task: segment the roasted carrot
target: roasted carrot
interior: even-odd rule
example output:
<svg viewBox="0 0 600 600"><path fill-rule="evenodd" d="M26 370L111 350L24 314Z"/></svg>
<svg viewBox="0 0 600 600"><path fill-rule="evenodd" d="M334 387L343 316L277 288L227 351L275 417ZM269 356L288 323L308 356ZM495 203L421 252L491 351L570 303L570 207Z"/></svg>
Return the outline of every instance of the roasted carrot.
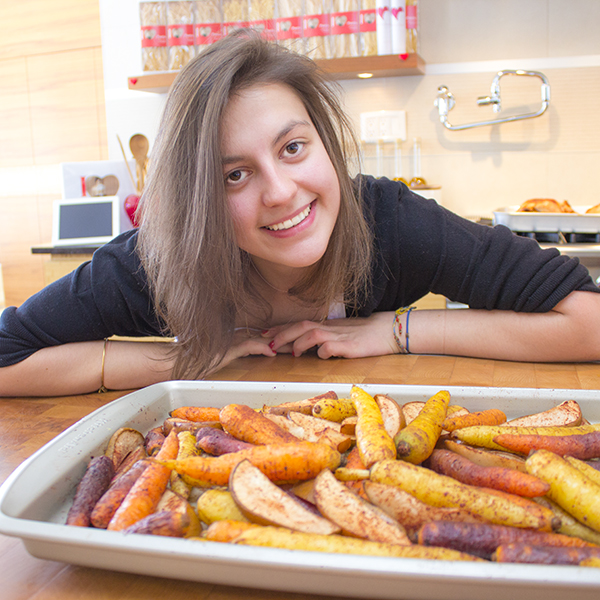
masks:
<svg viewBox="0 0 600 600"><path fill-rule="evenodd" d="M230 404L221 409L220 414L220 420L225 431L240 440L254 444L270 444L296 442L297 438L277 425L262 414L245 405L234 404Z"/></svg>
<svg viewBox="0 0 600 600"><path fill-rule="evenodd" d="M112 459L106 456L100 456L91 460L87 467L83 477L78 485L72 505L67 515L66 524L75 526L86 527L90 526L90 517L96 503L109 487L112 478L114 474L114 465Z"/></svg>
<svg viewBox="0 0 600 600"><path fill-rule="evenodd" d="M177 434L178 440L178 446L177 459L181 459L198 455L196 448L196 439L195 435L188 431L182 431ZM185 498L189 497L192 488L184 482L179 474L175 472L171 472L170 479L170 488Z"/></svg>
<svg viewBox="0 0 600 600"><path fill-rule="evenodd" d="M215 407L184 406L173 410L169 413L171 417L176 418L199 422L214 421L219 421L219 415L220 409Z"/></svg>
<svg viewBox="0 0 600 600"><path fill-rule="evenodd" d="M91 524L97 528L107 528L110 521L128 493L141 474L150 464L148 460L140 460L125 473L113 481L108 489L98 501L95 506L91 514Z"/></svg>
<svg viewBox="0 0 600 600"><path fill-rule="evenodd" d="M170 477L171 471L158 462L152 462L139 477L115 513L108 525L107 530L124 530L153 512L166 488ZM177 456L178 448L178 440L176 432L172 431L166 439L156 457L159 461L173 459Z"/></svg>
<svg viewBox="0 0 600 600"><path fill-rule="evenodd" d="M250 448L255 445L239 440L231 435L221 430L210 428L206 428L197 432L196 436L197 442L196 444L197 448L211 455L217 456Z"/></svg>
<svg viewBox="0 0 600 600"><path fill-rule="evenodd" d="M568 455L577 459L586 460L600 457L600 431L593 432L577 435L554 436L536 435L517 435L509 433L498 435L493 438L494 442L511 451L527 455L531 450L545 449L561 456Z"/></svg>
<svg viewBox="0 0 600 600"><path fill-rule="evenodd" d="M185 513L172 511L159 511L161 512L152 513L125 529L124 533L130 534L130 533L158 535L172 537L184 537L190 522L189 516Z"/></svg>
<svg viewBox="0 0 600 600"><path fill-rule="evenodd" d="M160 426L152 429L146 434L144 443L148 456L154 456L160 449L165 439L162 426Z"/></svg>
<svg viewBox="0 0 600 600"><path fill-rule="evenodd" d="M550 485L538 477L512 469L501 467L483 467L476 464L465 457L448 450L435 449L428 460L428 464L431 469L438 473L452 477L457 480L470 485L496 489L522 496L531 497L544 496L550 489Z"/></svg>
<svg viewBox="0 0 600 600"><path fill-rule="evenodd" d="M551 436L578 435L586 434L595 431L600 430L600 425L583 425L568 427L557 426L539 427L525 427L519 426L517 427L506 424L496 426L486 425L468 427L457 430L452 433L452 437L458 439L466 444L498 450L507 450L493 441L494 437L506 434L531 435L547 435Z"/></svg>
<svg viewBox="0 0 600 600"><path fill-rule="evenodd" d="M231 542L248 529L261 527L260 525L236 520L219 520L209 525L205 533L205 538L210 541L221 542Z"/></svg>
<svg viewBox="0 0 600 600"><path fill-rule="evenodd" d="M180 473L188 484L198 486L227 485L232 469L243 460L247 459L264 473L271 481L279 483L300 481L313 478L325 468L333 470L339 465L341 458L340 453L325 444L300 441L295 443L263 445L217 457L193 457L182 460L164 460L159 463Z"/></svg>
<svg viewBox="0 0 600 600"><path fill-rule="evenodd" d="M354 404L358 418L355 429L358 452L363 463L368 468L379 460L394 459L396 455L396 448L393 440L386 430L380 408L373 397L357 386L353 386L351 390L351 398Z"/></svg>
<svg viewBox="0 0 600 600"><path fill-rule="evenodd" d="M517 563L578 565L582 561L588 558L595 557L600 557L600 548L589 547L581 548L552 547L548 546L537 546L530 544L514 543L499 546L493 556L493 560L500 562Z"/></svg>
<svg viewBox="0 0 600 600"><path fill-rule="evenodd" d="M415 419L411 422L395 436L394 441L396 446L398 459L414 464L419 464L429 457L439 439L442 429L442 425L446 417L450 396L447 391L441 391L429 398Z"/></svg>
<svg viewBox="0 0 600 600"><path fill-rule="evenodd" d="M563 547L597 547L578 538L555 533L483 523L473 523L442 521L435 521L424 524L418 531L418 543L427 546L437 546L450 548L478 556L489 560L498 546L513 543L522 543L532 545Z"/></svg>
<svg viewBox="0 0 600 600"><path fill-rule="evenodd" d="M443 429L450 432L466 427L480 425L499 425L506 422L507 418L505 413L498 409L489 409L483 411L473 412L465 414L459 414L447 416L443 423Z"/></svg>

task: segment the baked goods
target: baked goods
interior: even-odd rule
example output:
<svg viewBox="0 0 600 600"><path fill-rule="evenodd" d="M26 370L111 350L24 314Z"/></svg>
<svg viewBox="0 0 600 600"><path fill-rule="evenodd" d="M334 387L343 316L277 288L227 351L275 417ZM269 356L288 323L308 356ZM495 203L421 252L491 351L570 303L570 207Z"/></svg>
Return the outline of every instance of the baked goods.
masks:
<svg viewBox="0 0 600 600"><path fill-rule="evenodd" d="M518 209L517 212L539 212L562 213L575 213L567 200L565 200L561 203L554 199L548 198L537 198L525 201Z"/></svg>
<svg viewBox="0 0 600 600"><path fill-rule="evenodd" d="M600 204L596 204L598 205L593 206L586 211L586 214L599 214L600 212Z"/></svg>

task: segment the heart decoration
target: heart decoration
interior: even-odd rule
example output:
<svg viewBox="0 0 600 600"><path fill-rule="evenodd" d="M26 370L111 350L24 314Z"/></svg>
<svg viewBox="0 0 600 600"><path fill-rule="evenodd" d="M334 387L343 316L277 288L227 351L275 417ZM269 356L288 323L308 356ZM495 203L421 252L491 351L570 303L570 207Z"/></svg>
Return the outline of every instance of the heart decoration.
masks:
<svg viewBox="0 0 600 600"><path fill-rule="evenodd" d="M106 196L112 196L116 195L119 188L119 181L117 177L113 175L108 175L102 178L95 176L89 176L85 178L86 193L93 197Z"/></svg>

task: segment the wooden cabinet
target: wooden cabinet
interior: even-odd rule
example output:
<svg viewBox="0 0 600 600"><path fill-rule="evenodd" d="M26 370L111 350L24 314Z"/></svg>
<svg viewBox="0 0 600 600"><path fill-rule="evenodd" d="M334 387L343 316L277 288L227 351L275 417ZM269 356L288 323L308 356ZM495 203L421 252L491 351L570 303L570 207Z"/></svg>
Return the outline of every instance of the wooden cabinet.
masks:
<svg viewBox="0 0 600 600"><path fill-rule="evenodd" d="M371 73L374 78L381 77L389 77L423 75L425 71L425 64L422 58L417 54L411 54L403 58L397 55L391 55L341 58L315 61L321 68L335 79L353 79L362 73ZM142 75L130 76L128 80L128 87L132 90L160 93L166 93L177 75L177 71L168 71L166 72L146 72Z"/></svg>

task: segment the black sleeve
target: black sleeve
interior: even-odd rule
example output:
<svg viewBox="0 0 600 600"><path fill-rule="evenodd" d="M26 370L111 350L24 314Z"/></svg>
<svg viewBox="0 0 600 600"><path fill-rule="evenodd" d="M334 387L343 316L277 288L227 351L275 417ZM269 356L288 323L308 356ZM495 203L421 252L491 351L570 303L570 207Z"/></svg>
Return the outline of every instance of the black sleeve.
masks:
<svg viewBox="0 0 600 600"><path fill-rule="evenodd" d="M374 311L390 310L409 305L431 291L477 309L498 309L528 312L547 312L574 290L600 291L578 259L563 256L555 249L542 250L534 240L517 236L504 226L488 227L464 219L438 205L435 201L422 198L402 184L384 179L365 178L364 185L365 210L374 230L377 257L373 272L373 293L362 309L360 314L367 315Z"/></svg>
<svg viewBox="0 0 600 600"><path fill-rule="evenodd" d="M6 307L0 318L0 367L20 362L41 348L71 342L98 340L114 335L132 336L161 335L162 327L153 309L145 276L135 249L137 236L135 230L121 235L95 252L91 261L83 264L70 274L48 286L30 298L19 307Z"/></svg>

